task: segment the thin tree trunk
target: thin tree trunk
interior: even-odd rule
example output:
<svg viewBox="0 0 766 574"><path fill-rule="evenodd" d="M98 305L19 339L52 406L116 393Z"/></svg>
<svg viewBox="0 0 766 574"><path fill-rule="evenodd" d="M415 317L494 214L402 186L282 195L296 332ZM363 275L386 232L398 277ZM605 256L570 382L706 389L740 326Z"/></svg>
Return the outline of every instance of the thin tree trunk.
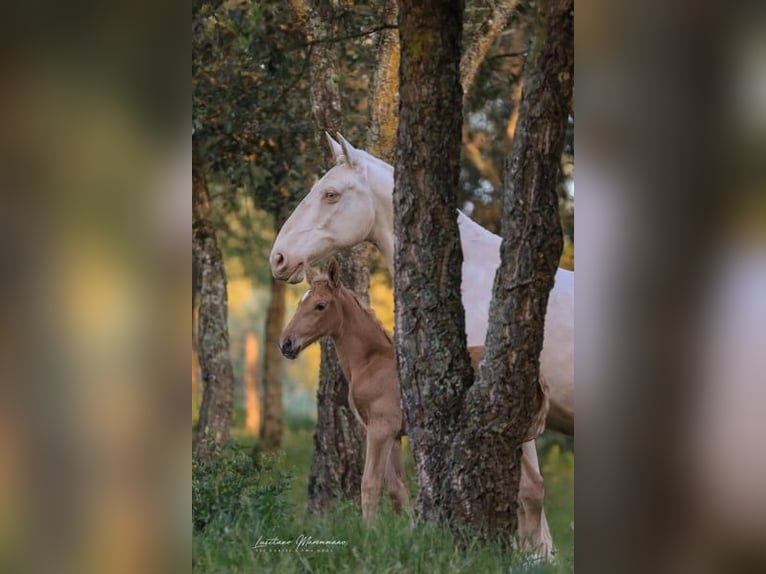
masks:
<svg viewBox="0 0 766 574"><path fill-rule="evenodd" d="M317 399L318 415L314 441L315 447L308 487L308 510L313 513L326 512L338 498L359 500L364 460L365 433L348 406L348 383L344 377L331 341L326 338L321 342L321 362ZM331 167L331 154L326 147L324 132L336 133L341 127L341 102L337 79L337 47L330 42L313 45L310 64L312 110L316 128L316 141L325 152L326 168ZM330 37L334 33L333 16L335 7L328 1L290 0L293 10L306 33L307 40ZM369 286L369 275L367 265L367 246L361 245L338 257L344 283L366 299Z"/></svg>
<svg viewBox="0 0 766 574"><path fill-rule="evenodd" d="M568 110L573 84L573 29L572 0L552 0L541 6L537 29L537 43L528 63L518 125L511 154L506 161L502 227L501 264L495 279L486 346L477 381L467 393L451 458L454 491L447 513L458 523L485 537L503 536L515 532L522 443L527 433L534 413L539 374L539 358L543 343L543 329L548 300L563 247L557 196L561 157L565 142Z"/></svg>
<svg viewBox="0 0 766 574"><path fill-rule="evenodd" d="M244 375L244 386L246 409L245 431L252 436L258 436L260 429L260 405L259 388L257 376L258 372L258 356L259 352L257 335L253 332L248 332L245 339L245 347L244 360L245 364Z"/></svg>
<svg viewBox="0 0 766 574"><path fill-rule="evenodd" d="M490 3L491 14L481 25L478 30L468 43L460 61L461 84L463 89L463 99L465 100L470 92L476 75L480 66L498 35L507 27L509 19L518 4L518 0L498 0Z"/></svg>
<svg viewBox="0 0 766 574"><path fill-rule="evenodd" d="M398 243L395 258L395 335L398 367L409 435L413 450L420 488L416 511L422 519L440 518L441 509L448 505L443 499L451 462L448 458L449 437L454 433L453 424L459 419L461 398L473 375L466 347L464 312L461 301L461 278L462 252L458 237L456 213L462 118L462 94L459 69L463 7L462 2L399 1L399 27L401 47L399 128L397 139L394 202L395 227Z"/></svg>
<svg viewBox="0 0 766 574"><path fill-rule="evenodd" d="M230 361L228 340L226 275L222 255L218 247L214 229L209 218L210 208L206 177L197 142L193 139L193 254L198 264L200 297L198 327L198 344L200 368L204 385L203 398L200 410L197 438L197 452L203 457L208 455L210 446L208 439L220 445L228 440L233 406L233 374Z"/></svg>
<svg viewBox="0 0 766 574"><path fill-rule="evenodd" d="M393 28L381 31L379 36L377 61L369 94L370 108L370 122L367 133L367 151L391 164L394 160L394 148L396 141L398 122L398 102L400 47L398 30ZM396 25L398 14L397 0L385 0L381 22L387 25Z"/></svg>
<svg viewBox="0 0 766 574"><path fill-rule="evenodd" d="M264 448L271 450L279 448L282 442L283 434L282 368L282 358L278 343L284 323L286 286L284 282L279 281L271 277L271 297L267 311L265 332L264 369L263 425L261 429L261 443Z"/></svg>

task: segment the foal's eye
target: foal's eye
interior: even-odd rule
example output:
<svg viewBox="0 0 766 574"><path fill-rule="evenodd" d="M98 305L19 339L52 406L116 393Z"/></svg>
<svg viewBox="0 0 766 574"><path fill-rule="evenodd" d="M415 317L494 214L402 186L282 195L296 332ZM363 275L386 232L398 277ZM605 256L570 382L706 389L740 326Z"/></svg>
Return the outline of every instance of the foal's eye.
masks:
<svg viewBox="0 0 766 574"><path fill-rule="evenodd" d="M319 311L323 311L326 307L326 304L324 303L317 303L315 307L315 310Z"/></svg>
<svg viewBox="0 0 766 574"><path fill-rule="evenodd" d="M339 198L339 194L335 191L329 190L325 192L324 196L325 200L331 203L332 203L336 202Z"/></svg>

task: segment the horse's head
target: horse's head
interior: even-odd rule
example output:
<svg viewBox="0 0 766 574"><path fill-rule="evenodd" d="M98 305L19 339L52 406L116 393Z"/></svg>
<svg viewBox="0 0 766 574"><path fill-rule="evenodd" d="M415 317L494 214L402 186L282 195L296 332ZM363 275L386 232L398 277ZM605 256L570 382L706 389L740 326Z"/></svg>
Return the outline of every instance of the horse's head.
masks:
<svg viewBox="0 0 766 574"><path fill-rule="evenodd" d="M306 263L304 267L306 278L309 284L309 288L303 296L294 315L283 330L280 339L280 350L287 359L295 359L301 351L324 336L334 333L341 325L341 307L337 299L340 291L339 272L337 261L333 259L330 263L326 275L318 274Z"/></svg>
<svg viewBox="0 0 766 574"><path fill-rule="evenodd" d="M271 272L275 278L293 283L303 281L303 263L316 264L344 248L353 246L369 238L375 222L375 206L371 187L367 175L367 165L363 152L356 149L338 133L339 143L326 134L337 163L316 183L283 225L274 243L270 257Z"/></svg>

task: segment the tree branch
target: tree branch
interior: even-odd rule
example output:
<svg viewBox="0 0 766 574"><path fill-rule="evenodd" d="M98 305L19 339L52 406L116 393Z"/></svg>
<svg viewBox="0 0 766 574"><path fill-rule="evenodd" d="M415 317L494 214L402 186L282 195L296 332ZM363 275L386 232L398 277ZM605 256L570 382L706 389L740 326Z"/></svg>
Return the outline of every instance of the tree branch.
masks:
<svg viewBox="0 0 766 574"><path fill-rule="evenodd" d="M310 47L317 44L323 44L339 42L344 42L350 40L356 39L375 34L382 31L392 29L398 29L397 24L384 24L364 31L359 32L343 36L320 38L309 41L300 45L300 47Z"/></svg>
<svg viewBox="0 0 766 574"><path fill-rule="evenodd" d="M506 27L509 19L518 4L518 0L503 0L491 3L491 15L483 22L467 47L461 59L460 66L461 83L463 90L463 102L465 103L479 68L487 53L497 37Z"/></svg>

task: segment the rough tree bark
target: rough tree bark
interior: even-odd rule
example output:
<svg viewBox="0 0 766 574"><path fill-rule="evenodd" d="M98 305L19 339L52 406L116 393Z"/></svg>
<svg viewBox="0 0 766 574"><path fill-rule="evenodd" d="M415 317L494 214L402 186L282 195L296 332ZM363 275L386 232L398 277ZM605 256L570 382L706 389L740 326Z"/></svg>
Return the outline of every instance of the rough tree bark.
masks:
<svg viewBox="0 0 766 574"><path fill-rule="evenodd" d="M244 386L246 409L245 431L252 436L258 436L260 429L260 403L258 379L258 339L255 333L248 332L245 339L245 350L244 357L245 361L244 378Z"/></svg>
<svg viewBox="0 0 766 574"><path fill-rule="evenodd" d="M454 491L449 510L454 522L469 525L473 531L487 537L501 536L516 529L516 506L520 468L521 446L533 415L546 308L563 246L558 209L557 189L560 175L561 155L565 144L568 109L573 83L573 0L550 0L540 5L535 46L528 62L518 124L511 154L506 161L502 226L501 265L495 279L484 358L480 366L478 380L467 393L451 458L453 462L451 487Z"/></svg>
<svg viewBox="0 0 766 574"><path fill-rule="evenodd" d="M420 486L417 510L421 519L444 520L454 528L487 538L506 537L515 531L522 442L528 430L535 403L546 305L563 245L558 214L557 186L573 77L573 27L572 0L550 0L541 7L535 48L528 64L519 122L511 156L506 161L502 231L501 267L495 281L485 356L475 383L467 359L460 292L460 251L455 212L460 133L460 88L458 72L461 5L447 9L438 1L400 3L399 23L402 48L400 110L394 203L397 246L395 262L396 330L397 357L406 414Z"/></svg>
<svg viewBox="0 0 766 574"><path fill-rule="evenodd" d="M284 324L286 287L284 282L279 281L271 277L271 295L266 318L263 375L264 386L263 407L263 424L261 428L261 445L268 450L278 449L281 445L283 432L282 371L282 357L278 347L279 338Z"/></svg>
<svg viewBox="0 0 766 574"><path fill-rule="evenodd" d="M395 336L398 366L410 440L412 445L420 488L417 506L419 517L439 519L440 509L446 506L442 484L449 472L448 439L455 432L451 428L459 417L462 395L474 377L466 348L465 321L461 298L461 278L462 252L458 237L456 214L462 117L462 94L459 69L463 2L420 1L400 1L398 18L401 47L399 128L397 138L394 203L394 220L397 242L395 252Z"/></svg>
<svg viewBox="0 0 766 574"><path fill-rule="evenodd" d="M222 444L228 440L233 406L233 374L229 354L227 315L227 284L222 255L218 246L214 229L209 218L210 204L204 167L197 141L193 139L193 255L198 264L199 282L198 349L201 373L204 386L202 403L200 409L196 446L197 452L203 457L209 455L209 440L200 440L207 437L216 443Z"/></svg>
<svg viewBox="0 0 766 574"><path fill-rule="evenodd" d="M334 347L329 339L321 341L321 362L317 401L318 414L314 443L315 447L308 487L308 510L313 513L326 512L338 498L359 499L364 460L365 433L348 406L348 384L339 365ZM326 147L324 132L336 133L341 127L341 102L337 79L337 48L332 42L313 44L310 57L311 103L316 129L316 142L325 152L325 167L331 167L332 155ZM291 0L291 5L298 21L304 28L308 43L317 38L330 38L334 32L333 15L335 8L331 2L324 0ZM343 281L366 300L368 296L369 276L365 246L361 246L338 256Z"/></svg>

